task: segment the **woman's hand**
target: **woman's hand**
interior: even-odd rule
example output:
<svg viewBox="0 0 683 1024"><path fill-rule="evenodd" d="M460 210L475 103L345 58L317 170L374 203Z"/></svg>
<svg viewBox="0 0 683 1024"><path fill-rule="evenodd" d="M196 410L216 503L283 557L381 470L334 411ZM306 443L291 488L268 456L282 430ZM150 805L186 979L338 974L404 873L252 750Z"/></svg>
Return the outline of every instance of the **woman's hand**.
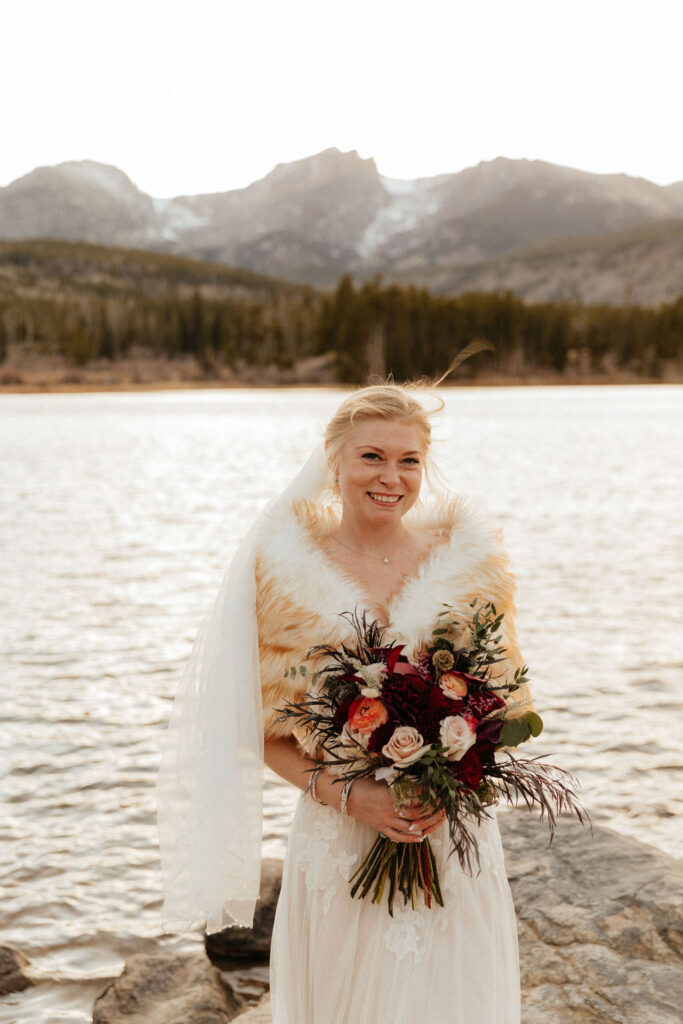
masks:
<svg viewBox="0 0 683 1024"><path fill-rule="evenodd" d="M386 783L367 778L361 778L356 781L351 788L347 805L347 812L358 820L369 825L395 842L412 843L419 843L442 823L445 817L445 811L435 811L427 805L416 803L397 811L394 805L390 788Z"/></svg>
<svg viewBox="0 0 683 1024"><path fill-rule="evenodd" d="M362 778L355 781L351 787L346 809L349 814L382 833L395 842L420 842L444 821L444 811L435 812L432 808L417 801L398 812L394 807L391 791L387 784L370 778ZM266 739L264 743L264 756L267 765L284 779L305 790L311 781L310 770L316 763L302 752L293 737ZM342 785L340 779L323 770L318 777L316 785L317 794L324 803L336 809L340 809Z"/></svg>

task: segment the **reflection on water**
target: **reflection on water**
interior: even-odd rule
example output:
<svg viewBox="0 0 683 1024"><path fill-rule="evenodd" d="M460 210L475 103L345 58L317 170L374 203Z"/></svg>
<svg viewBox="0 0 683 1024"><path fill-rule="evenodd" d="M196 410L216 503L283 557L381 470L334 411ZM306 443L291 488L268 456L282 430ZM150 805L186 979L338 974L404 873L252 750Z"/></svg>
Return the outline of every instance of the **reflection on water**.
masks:
<svg viewBox="0 0 683 1024"><path fill-rule="evenodd" d="M60 1020L86 1021L94 992L132 953L157 948L160 901L154 811L154 782L170 700L198 624L216 592L227 561L252 514L289 479L307 455L340 397L333 391L202 391L154 394L2 396L0 520L4 571L0 624L3 653L1 865L5 888L0 910L3 940L25 950L47 981L38 990L0 1001L0 1019L45 1020L45 1006L59 1007ZM469 492L502 523L518 585L519 636L546 731L534 748L580 776L583 799L594 818L679 856L682 805L677 717L680 695L681 526L676 506L676 483L681 477L679 395L676 387L481 388L448 392L437 447L453 489ZM281 855L296 793L270 776L266 799L266 853ZM165 936L164 944L181 949L197 939Z"/></svg>

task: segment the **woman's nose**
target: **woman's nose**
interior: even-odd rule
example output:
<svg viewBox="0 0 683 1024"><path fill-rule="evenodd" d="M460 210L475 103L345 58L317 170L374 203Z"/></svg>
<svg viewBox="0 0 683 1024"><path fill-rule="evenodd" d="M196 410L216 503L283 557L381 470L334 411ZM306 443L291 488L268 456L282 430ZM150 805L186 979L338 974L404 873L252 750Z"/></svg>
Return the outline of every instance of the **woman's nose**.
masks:
<svg viewBox="0 0 683 1024"><path fill-rule="evenodd" d="M398 467L387 462L381 469L379 476L379 480L387 487L398 485L399 481L399 476Z"/></svg>

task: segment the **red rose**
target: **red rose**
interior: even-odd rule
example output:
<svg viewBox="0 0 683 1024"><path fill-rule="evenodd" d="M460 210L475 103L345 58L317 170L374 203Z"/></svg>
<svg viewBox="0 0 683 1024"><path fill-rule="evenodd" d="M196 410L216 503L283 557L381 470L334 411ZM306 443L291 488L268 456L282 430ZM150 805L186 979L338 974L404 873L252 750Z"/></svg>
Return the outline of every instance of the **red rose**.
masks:
<svg viewBox="0 0 683 1024"><path fill-rule="evenodd" d="M451 763L451 771L455 778L456 778L474 790L478 787L482 777L482 764L478 753L475 748L470 748L463 756L460 760Z"/></svg>

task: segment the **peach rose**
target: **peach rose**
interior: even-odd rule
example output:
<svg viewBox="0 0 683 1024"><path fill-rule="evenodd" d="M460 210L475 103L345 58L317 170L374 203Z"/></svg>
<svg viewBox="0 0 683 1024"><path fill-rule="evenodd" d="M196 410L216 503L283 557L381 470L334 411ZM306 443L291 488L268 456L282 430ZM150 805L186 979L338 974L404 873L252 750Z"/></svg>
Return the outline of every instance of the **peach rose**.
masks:
<svg viewBox="0 0 683 1024"><path fill-rule="evenodd" d="M348 724L351 729L363 734L369 734L388 720L388 712L382 700L370 697L360 697L353 702L349 709Z"/></svg>
<svg viewBox="0 0 683 1024"><path fill-rule="evenodd" d="M456 700L466 696L468 689L467 683L460 673L446 672L439 678L439 684L443 692L450 698Z"/></svg>
<svg viewBox="0 0 683 1024"><path fill-rule="evenodd" d="M460 760L467 751L476 741L475 729L476 723L475 719L468 720L462 716L448 716L442 720L440 730L440 737L442 745L446 747L448 751L447 756L449 760Z"/></svg>
<svg viewBox="0 0 683 1024"><path fill-rule="evenodd" d="M422 735L412 726L398 726L394 731L389 741L382 748L382 753L391 760L401 765L409 764L419 759L431 745L425 744Z"/></svg>

